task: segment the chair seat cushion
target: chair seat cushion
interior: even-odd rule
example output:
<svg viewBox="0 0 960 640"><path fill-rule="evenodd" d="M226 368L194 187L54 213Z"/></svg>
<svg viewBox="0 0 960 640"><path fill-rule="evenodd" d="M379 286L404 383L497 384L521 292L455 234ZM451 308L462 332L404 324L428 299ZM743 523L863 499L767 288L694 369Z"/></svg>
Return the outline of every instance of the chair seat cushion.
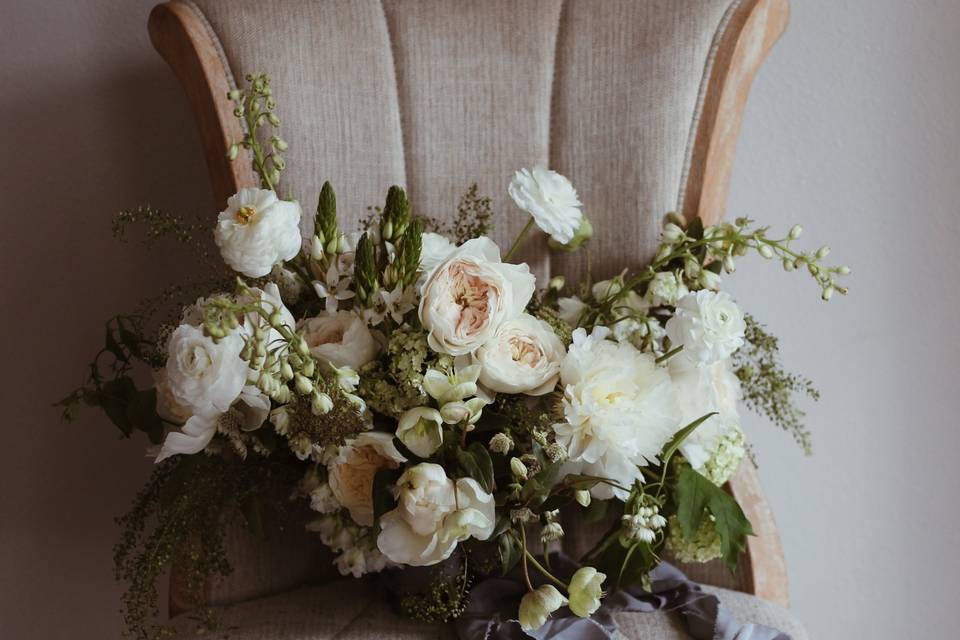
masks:
<svg viewBox="0 0 960 640"><path fill-rule="evenodd" d="M392 611L376 580L368 579L345 579L318 586L301 588L287 593L217 608L217 630L203 634L203 638L239 640L373 640L455 640L456 635L452 625L433 625L400 617ZM807 635L789 611L780 606L743 593L708 587L704 588L716 594L741 624L751 622L776 628L790 635L793 640L807 640ZM616 613L622 639L687 640L683 625L677 614L665 612L652 613ZM171 624L177 632L174 637L183 640L197 637L197 621L187 613L174 619Z"/></svg>

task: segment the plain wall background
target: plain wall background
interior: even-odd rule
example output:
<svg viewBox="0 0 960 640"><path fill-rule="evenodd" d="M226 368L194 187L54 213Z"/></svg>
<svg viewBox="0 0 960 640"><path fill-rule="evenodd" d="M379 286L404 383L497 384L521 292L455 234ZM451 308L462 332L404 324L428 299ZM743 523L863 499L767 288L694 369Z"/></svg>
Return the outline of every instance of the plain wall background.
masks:
<svg viewBox="0 0 960 640"><path fill-rule="evenodd" d="M960 446L958 368L959 265L953 254L960 238L960 72L960 3L948 0L794 0L790 27L753 86L738 151L728 214L752 216L781 229L803 221L810 245L829 242L837 259L854 267L850 297L822 305L812 281L755 258L743 264L729 286L740 302L781 337L784 364L815 379L824 398L809 410L816 455L806 459L788 437L758 418L748 420L768 495L778 518L787 554L794 609L816 639L954 637L960 566L959 469L953 460ZM189 271L188 253L146 253L136 244L120 245L110 240L109 221L113 211L143 202L212 218L215 211L195 127L178 83L150 46L144 25L153 0L64 2L0 1L0 28L0 163L3 371L0 455L0 636L7 638L109 638L119 636L118 587L112 578L113 517L124 511L151 468L138 454L141 443L119 441L105 420L90 411L75 425L63 425L49 404L79 383L109 313L133 307L142 295Z"/></svg>

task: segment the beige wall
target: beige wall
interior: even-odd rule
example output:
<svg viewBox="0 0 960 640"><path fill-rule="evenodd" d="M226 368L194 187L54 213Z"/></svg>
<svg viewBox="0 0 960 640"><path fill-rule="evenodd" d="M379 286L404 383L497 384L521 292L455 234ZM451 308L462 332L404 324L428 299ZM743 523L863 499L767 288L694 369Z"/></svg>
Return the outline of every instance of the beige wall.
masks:
<svg viewBox="0 0 960 640"><path fill-rule="evenodd" d="M960 270L951 255L960 237L960 122L956 117L960 100L960 5L953 2L795 0L791 28L754 86L734 177L730 213L752 215L781 227L805 221L810 241L828 241L856 271L852 296L821 307L810 282L758 262L745 264L731 285L739 300L782 337L786 362L816 379L825 396L810 412L817 454L806 460L785 436L756 419L747 424L759 452L763 478L783 530L796 610L816 638L952 637L960 562L956 507L960 475L953 458L960 445L956 320L960 299L955 283ZM8 356L0 406L7 411L0 454L0 638L116 638L118 589L111 574L112 518L124 510L151 467L138 453L141 443L120 442L103 420L89 413L77 425L61 425L49 403L79 381L109 312L134 306L141 294L189 268L181 255L113 243L108 236L110 212L148 199L156 205L208 216L214 211L197 138L185 100L171 74L150 48L144 27L151 1L35 2L3 0L0 27L0 122L3 126L0 177L4 226L0 235L4 296L3 353Z"/></svg>

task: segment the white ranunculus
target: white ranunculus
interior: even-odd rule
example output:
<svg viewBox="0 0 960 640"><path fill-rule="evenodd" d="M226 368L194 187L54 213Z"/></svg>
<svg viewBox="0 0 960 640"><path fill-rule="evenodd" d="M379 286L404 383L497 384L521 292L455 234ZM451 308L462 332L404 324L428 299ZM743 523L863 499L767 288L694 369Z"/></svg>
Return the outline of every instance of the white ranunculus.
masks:
<svg viewBox="0 0 960 640"><path fill-rule="evenodd" d="M398 507L380 517L381 532L377 540L378 549L391 561L405 565L422 566L435 564L449 558L458 543L471 537L486 541L493 532L495 520L495 506L493 496L483 490L477 482L469 478L461 478L455 482L447 477L443 467L430 463L422 463L406 470L397 482Z"/></svg>
<svg viewBox="0 0 960 640"><path fill-rule="evenodd" d="M566 473L584 473L613 480L627 489L642 476L638 467L656 461L658 454L678 429L674 393L668 372L656 365L653 355L641 352L628 343L608 341L609 329L598 326L589 336L582 328L574 331L573 342L561 367L561 381L564 391L563 405L565 422L552 425L559 443L566 448L569 457L565 467ZM592 489L593 496L600 499L625 498L628 492L601 482Z"/></svg>
<svg viewBox="0 0 960 640"><path fill-rule="evenodd" d="M741 397L741 388L739 380L733 372L728 358L708 365L700 366L686 358L675 357L670 360L668 368L676 392L681 428L711 412L719 414L708 419L689 435L682 443L680 449L684 456L696 470L701 470L718 444L721 437L739 427L738 403Z"/></svg>
<svg viewBox="0 0 960 640"><path fill-rule="evenodd" d="M674 315L666 323L666 331L673 347L684 346L681 355L701 365L710 364L727 358L743 344L744 334L746 325L742 311L727 293L703 290L684 296L678 303Z"/></svg>
<svg viewBox="0 0 960 640"><path fill-rule="evenodd" d="M224 260L232 269L252 278L267 276L277 262L289 260L296 256L301 247L300 219L302 210L297 202L280 200L273 191L254 188L244 188L228 199L227 208L220 213L214 235Z"/></svg>
<svg viewBox="0 0 960 640"><path fill-rule="evenodd" d="M491 391L514 394L523 393L534 396L543 395L553 390L559 378L560 364L565 354L564 345L549 324L528 314L523 314L501 324L491 339L473 353L474 362L482 366L479 382Z"/></svg>
<svg viewBox="0 0 960 640"><path fill-rule="evenodd" d="M554 171L535 166L532 170L522 169L516 172L507 191L518 207L530 214L539 228L560 244L570 243L579 228L583 219L580 201L574 188L567 178Z"/></svg>
<svg viewBox="0 0 960 640"><path fill-rule="evenodd" d="M328 465L328 482L336 500L349 511L351 518L358 524L364 526L372 526L374 522L373 514L372 491L374 478L378 470L385 468L398 468L401 463L406 461L393 444L393 434L369 431L361 433L353 439L349 439L341 446L338 454Z"/></svg>
<svg viewBox="0 0 960 640"><path fill-rule="evenodd" d="M429 232L422 233L422 244L420 258L420 271L426 273L430 271L449 257L449 255L457 248L449 239L440 234Z"/></svg>
<svg viewBox="0 0 960 640"><path fill-rule="evenodd" d="M355 371L375 359L379 351L379 345L362 319L353 312L339 311L335 313L323 313L302 323L300 331L306 341L311 353L315 357L329 362L338 367L347 366Z"/></svg>
<svg viewBox="0 0 960 640"><path fill-rule="evenodd" d="M422 458L428 458L442 445L442 428L443 420L440 412L436 409L429 407L416 407L408 410L399 418L396 434L397 438L413 453Z"/></svg>
<svg viewBox="0 0 960 640"><path fill-rule="evenodd" d="M166 381L173 399L183 408L194 414L209 414L226 412L238 397L245 386L249 369L248 364L239 357L245 343L240 334L234 331L217 342L203 334L202 329L189 325L180 325L171 335L168 345L168 357L165 371Z"/></svg>
<svg viewBox="0 0 960 640"><path fill-rule="evenodd" d="M454 251L430 273L421 290L421 299L418 312L422 325L428 333L428 343L433 350L443 354L460 355L470 353L489 340L502 322L520 315L535 291L535 279L526 264L516 265L501 262L499 248L489 238L481 237L468 241Z"/></svg>
<svg viewBox="0 0 960 640"><path fill-rule="evenodd" d="M676 305L678 301L689 293L687 288L684 283L680 272L657 272L649 284L646 295L650 305L655 306L669 305L672 306Z"/></svg>

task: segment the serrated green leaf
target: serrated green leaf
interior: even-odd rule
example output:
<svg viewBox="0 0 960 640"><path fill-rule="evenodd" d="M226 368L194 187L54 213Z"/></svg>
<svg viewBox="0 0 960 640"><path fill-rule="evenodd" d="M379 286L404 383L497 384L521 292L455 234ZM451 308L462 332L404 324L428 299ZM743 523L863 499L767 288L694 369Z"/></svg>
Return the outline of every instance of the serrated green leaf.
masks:
<svg viewBox="0 0 960 640"><path fill-rule="evenodd" d="M678 478L675 493L678 520L684 539L692 539L707 513L713 516L716 529L720 537L723 560L731 571L735 571L739 555L746 549L746 537L753 534L752 526L737 502L721 488L690 467L683 467Z"/></svg>

